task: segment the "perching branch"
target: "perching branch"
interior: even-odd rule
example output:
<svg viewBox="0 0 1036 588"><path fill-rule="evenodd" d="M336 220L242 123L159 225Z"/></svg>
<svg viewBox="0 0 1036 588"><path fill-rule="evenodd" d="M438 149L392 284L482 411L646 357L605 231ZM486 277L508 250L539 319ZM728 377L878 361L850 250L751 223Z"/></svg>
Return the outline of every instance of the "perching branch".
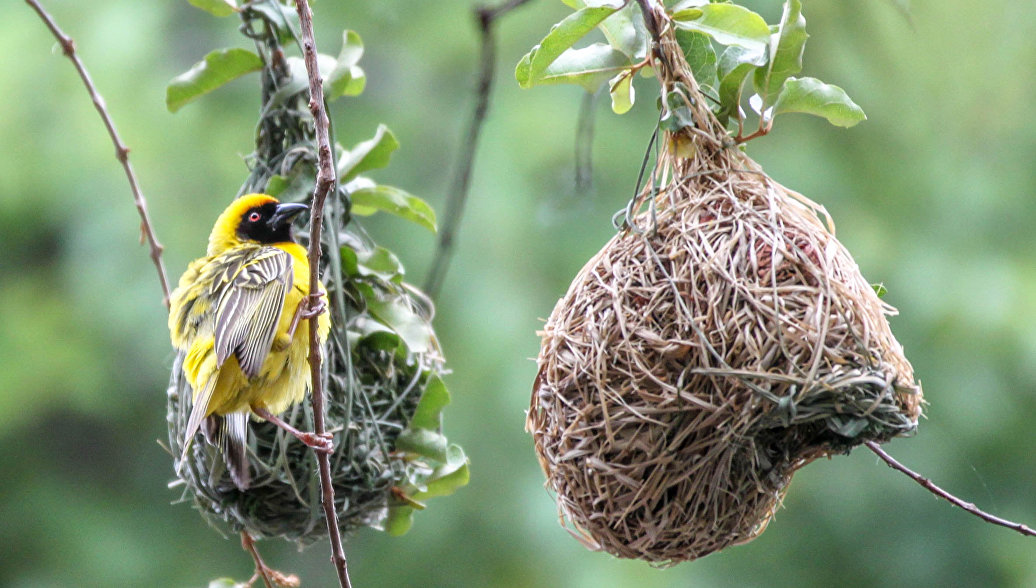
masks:
<svg viewBox="0 0 1036 588"><path fill-rule="evenodd" d="M150 248L150 256L158 273L164 297L163 303L168 309L170 294L168 279L161 256L164 247L157 240L149 215L146 201L142 193L128 156L130 150L122 141L108 112L104 100L97 91L88 72L76 53L74 40L62 31L48 12L35 0L25 0L34 9L61 45L64 55L72 61L108 131L116 151L116 157L123 166L132 191L136 207L141 218L142 240L146 238Z"/></svg>
<svg viewBox="0 0 1036 588"><path fill-rule="evenodd" d="M939 497L990 523L1006 527L1027 536L1036 536L1036 531L1026 525L1005 520L980 510L972 503L968 503L937 486L928 479L913 471L901 464L880 448L876 442L870 441L865 444L870 450L876 454L891 467L907 475L923 487Z"/></svg>
<svg viewBox="0 0 1036 588"><path fill-rule="evenodd" d="M530 0L510 0L495 7L479 6L474 9L474 14L478 21L481 37L481 54L475 106L447 199L443 224L439 231L439 245L423 290L431 297L436 298L442 286L453 251L454 239L467 199L477 146L488 110L491 91L495 72L496 48L493 26L497 19L519 6L526 4Z"/></svg>
<svg viewBox="0 0 1036 588"><path fill-rule="evenodd" d="M311 227L309 248L310 278L310 296L319 296L319 272L321 253L321 234L324 204L327 196L336 183L336 178L329 137L329 120L326 112L321 77L318 68L316 47L313 30L312 15L308 0L295 0L295 6L300 18L304 59L308 74L310 94L309 108L314 118L318 151L318 166L315 189L311 206ZM318 463L321 485L322 503L331 544L332 560L342 588L351 588L335 506L328 452L315 452ZM309 361L312 379L312 401L314 417L314 433L318 436L325 435L325 411L321 372L321 351L318 336L318 314L310 319L310 342Z"/></svg>

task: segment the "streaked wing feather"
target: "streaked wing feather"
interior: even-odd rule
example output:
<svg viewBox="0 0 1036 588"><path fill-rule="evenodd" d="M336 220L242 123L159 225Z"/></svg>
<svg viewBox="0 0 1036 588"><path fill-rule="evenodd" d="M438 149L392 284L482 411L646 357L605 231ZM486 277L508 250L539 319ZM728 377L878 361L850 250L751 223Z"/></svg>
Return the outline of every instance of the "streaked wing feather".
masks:
<svg viewBox="0 0 1036 588"><path fill-rule="evenodd" d="M227 284L220 294L215 317L214 333L215 349L219 367L232 354L237 356L242 371L250 378L258 374L272 345L284 306L284 301L293 281L292 257L286 252L272 247L265 247L257 250L237 265L237 273L224 275Z"/></svg>

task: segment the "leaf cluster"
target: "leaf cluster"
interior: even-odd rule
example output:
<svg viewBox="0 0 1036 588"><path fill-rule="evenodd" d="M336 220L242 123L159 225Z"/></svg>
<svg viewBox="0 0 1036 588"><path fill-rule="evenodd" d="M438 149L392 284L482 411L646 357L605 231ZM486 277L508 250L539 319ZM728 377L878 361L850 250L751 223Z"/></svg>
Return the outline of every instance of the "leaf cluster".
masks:
<svg viewBox="0 0 1036 588"><path fill-rule="evenodd" d="M778 114L799 112L822 117L837 126L851 127L867 117L842 89L811 77L797 77L803 66L803 53L808 36L800 0L785 0L780 22L769 25L761 15L729 0L679 0L666 6L667 20L700 88L709 100L712 111L723 124L740 137L747 117L746 104L759 120L760 135L768 132ZM636 73L650 74L652 63L648 56L651 40L636 2L628 0L561 0L575 11L559 22L517 65L516 78L521 87L565 83L580 85L592 94L607 84L614 112L621 114L631 109L636 100L632 81ZM663 128L672 131L691 124L689 112L681 114L678 105L659 102ZM596 30L600 30L606 42L596 42L577 48L576 44Z"/></svg>

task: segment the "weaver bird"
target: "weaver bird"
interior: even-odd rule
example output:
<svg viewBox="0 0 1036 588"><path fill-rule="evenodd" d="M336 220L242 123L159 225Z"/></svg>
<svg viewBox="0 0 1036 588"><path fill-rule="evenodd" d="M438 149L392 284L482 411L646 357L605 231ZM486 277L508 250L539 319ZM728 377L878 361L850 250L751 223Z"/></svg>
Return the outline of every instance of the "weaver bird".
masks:
<svg viewBox="0 0 1036 588"><path fill-rule="evenodd" d="M304 249L293 240L291 220L309 207L302 204L280 202L265 194L249 194L234 200L218 218L209 237L207 255L190 263L171 296L169 322L172 344L183 357L182 371L193 392L193 403L187 426L181 464L196 434L201 427L208 442L220 448L234 484L243 491L249 486L250 475L246 453L249 415L274 422L317 450L331 451L330 435L321 437L294 429L275 415L301 401L310 388L309 353L309 320L303 320L318 315L318 336L322 348L331 325L322 300L323 290L310 297L310 266Z"/></svg>

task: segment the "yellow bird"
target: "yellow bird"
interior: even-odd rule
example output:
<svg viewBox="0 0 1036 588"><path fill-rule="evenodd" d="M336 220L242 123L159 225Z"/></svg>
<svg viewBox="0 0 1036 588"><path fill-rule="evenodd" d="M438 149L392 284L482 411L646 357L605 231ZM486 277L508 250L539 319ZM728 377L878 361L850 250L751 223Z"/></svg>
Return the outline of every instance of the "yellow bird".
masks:
<svg viewBox="0 0 1036 588"><path fill-rule="evenodd" d="M209 443L220 447L235 486L245 491L251 481L246 452L249 415L276 423L318 450L330 451L330 438L297 431L275 416L303 399L310 388L308 319L318 314L318 335L322 348L331 323L319 297L310 297L310 268L305 249L293 241L291 221L308 206L295 203L283 203L265 194L249 194L236 199L218 218L209 237L207 255L190 263L171 296L169 322L172 344L183 357L182 371L193 392L193 404L187 426L182 461L201 425Z"/></svg>

